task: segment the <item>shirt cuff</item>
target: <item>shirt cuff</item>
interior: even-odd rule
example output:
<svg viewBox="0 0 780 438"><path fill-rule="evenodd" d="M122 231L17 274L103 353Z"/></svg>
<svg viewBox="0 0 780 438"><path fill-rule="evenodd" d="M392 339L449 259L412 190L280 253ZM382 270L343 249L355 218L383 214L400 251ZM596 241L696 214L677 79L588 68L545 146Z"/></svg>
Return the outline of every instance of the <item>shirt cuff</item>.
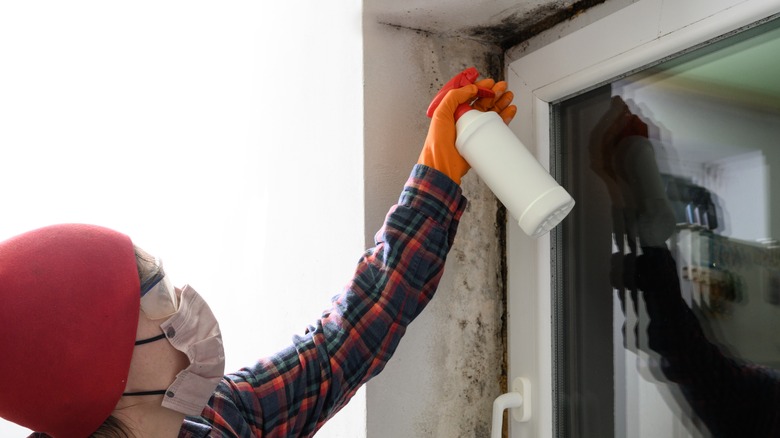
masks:
<svg viewBox="0 0 780 438"><path fill-rule="evenodd" d="M467 204L467 199L463 196L460 186L444 174L430 167L418 163L413 169L400 196L398 204L420 211L428 217L448 229L457 224Z"/></svg>

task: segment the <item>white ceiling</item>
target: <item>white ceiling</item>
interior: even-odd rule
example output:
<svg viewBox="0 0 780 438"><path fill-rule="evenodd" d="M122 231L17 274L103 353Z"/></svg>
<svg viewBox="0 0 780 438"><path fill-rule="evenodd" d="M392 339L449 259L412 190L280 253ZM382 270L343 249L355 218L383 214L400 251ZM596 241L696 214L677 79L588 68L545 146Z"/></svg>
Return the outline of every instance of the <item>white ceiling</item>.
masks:
<svg viewBox="0 0 780 438"><path fill-rule="evenodd" d="M495 25L508 17L515 16L523 17L532 13L538 8L565 3L559 0L469 0L465 1L457 0L396 0L382 2L377 12L378 20L392 24L429 31L436 33L447 33L482 25Z"/></svg>
<svg viewBox="0 0 780 438"><path fill-rule="evenodd" d="M365 0L364 10L373 15L378 22L390 25L424 31L447 36L462 36L499 44L506 49L542 30L569 18L579 11L604 2L604 0L408 0Z"/></svg>

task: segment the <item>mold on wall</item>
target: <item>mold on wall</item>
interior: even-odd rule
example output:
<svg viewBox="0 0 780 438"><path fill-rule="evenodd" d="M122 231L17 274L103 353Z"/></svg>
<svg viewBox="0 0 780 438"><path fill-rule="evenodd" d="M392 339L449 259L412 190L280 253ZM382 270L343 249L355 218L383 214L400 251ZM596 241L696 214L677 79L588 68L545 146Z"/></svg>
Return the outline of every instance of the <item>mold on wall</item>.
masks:
<svg viewBox="0 0 780 438"><path fill-rule="evenodd" d="M498 45L503 52L565 21L572 19L586 10L603 3L608 0L581 0L572 2L567 0L565 1L556 1L541 5L530 11L522 10L517 12L505 11L498 23L478 25L464 29L464 34L484 42Z"/></svg>
<svg viewBox="0 0 780 438"><path fill-rule="evenodd" d="M547 9L541 7L539 16L531 18L527 24L512 31L511 25L507 33L503 31L503 26L479 26L476 30L494 34L500 41L499 45L505 49L504 57L505 63L510 63L523 55L585 27L640 0L587 0L587 2L578 2L563 10L543 12ZM510 23L523 17L517 17L504 19Z"/></svg>
<svg viewBox="0 0 780 438"><path fill-rule="evenodd" d="M426 396L437 402L419 415L420 436L439 436L484 437L489 435L493 400L504 391L505 367L504 356L504 296L502 270L504 256L502 239L504 226L498 211L504 209L474 171L469 173L463 180L462 188L469 200L469 206L464 214L457 239L450 253L447 276L442 285L449 291L448 299L431 310L441 331L450 334L445 342L434 344L430 351L432 362L446 365L447 373L436 374L433 380L434 391ZM427 54L422 64L422 77L432 78L428 95L434 95L450 77L469 65L474 65L484 76L500 78L503 70L501 51L495 46L476 43L472 40L460 38L444 38L431 34L422 34L417 42L421 52ZM438 416L440 421L430 422L440 412L449 412L448 416Z"/></svg>
<svg viewBox="0 0 780 438"><path fill-rule="evenodd" d="M366 387L367 435L373 438L418 437L489 437L493 399L506 391L507 362L506 327L506 234L507 212L473 171L463 179L462 187L470 202L464 215L437 294L424 312L409 328L395 355L381 375ZM474 25L456 27L443 31L431 30L442 24L433 22L431 29L415 18L393 20L384 2L364 2L363 34L364 38L365 210L366 243L370 244L388 206L396 201L398 192L418 156L426 135L429 121L424 114L432 97L451 76L469 66L475 66L484 76L502 78L505 60L529 37L554 27L556 35L565 33L573 18L588 8L604 11L590 15L593 19L638 0L598 0L564 1L537 2L538 8L516 2ZM437 15L431 7L461 8L484 7L488 13L491 6L464 2L446 3L431 1L421 5L433 18Z"/></svg>
<svg viewBox="0 0 780 438"><path fill-rule="evenodd" d="M473 171L463 179L462 188L469 202L445 268L445 273L436 296L419 318L413 322L394 357L383 373L367 385L368 437L420 437L439 436L480 437L489 436L493 400L504 391L506 370L505 360L504 221L503 207ZM366 222L367 238L372 236L388 205L393 203L423 144L429 122L424 115L431 98L451 76L468 66L474 66L486 76L498 77L503 70L501 51L495 45L484 45L472 39L443 37L419 30L375 23L364 23L366 124Z"/></svg>

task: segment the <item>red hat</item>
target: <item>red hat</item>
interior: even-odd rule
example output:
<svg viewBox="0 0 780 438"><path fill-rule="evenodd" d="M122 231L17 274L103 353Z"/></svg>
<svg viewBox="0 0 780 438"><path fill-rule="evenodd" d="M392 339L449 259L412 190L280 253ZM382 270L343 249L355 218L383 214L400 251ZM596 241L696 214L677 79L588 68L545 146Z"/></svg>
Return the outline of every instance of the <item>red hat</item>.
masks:
<svg viewBox="0 0 780 438"><path fill-rule="evenodd" d="M137 328L140 303L140 286L133 245L127 236L105 228L89 225L67 224L42 228L0 242L0 386L0 416L25 427L57 438L84 437L94 432L111 414L125 388Z"/></svg>

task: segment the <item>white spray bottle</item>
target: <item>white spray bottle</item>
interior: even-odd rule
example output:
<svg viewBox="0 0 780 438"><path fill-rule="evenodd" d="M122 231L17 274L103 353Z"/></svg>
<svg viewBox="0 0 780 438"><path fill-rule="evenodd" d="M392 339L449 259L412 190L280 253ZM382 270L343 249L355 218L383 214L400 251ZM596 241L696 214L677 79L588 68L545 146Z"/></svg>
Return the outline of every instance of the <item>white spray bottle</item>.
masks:
<svg viewBox="0 0 780 438"><path fill-rule="evenodd" d="M567 191L556 182L506 125L495 111L484 112L474 109L468 104L462 104L456 112L456 147L459 152L507 209L517 220L522 230L531 237L538 237L547 233L565 218L572 209L575 203ZM463 71L444 86L433 100L428 110L428 117L432 116L434 111L446 93L453 88L458 88L475 82L480 74L473 67ZM481 96L493 91L482 89Z"/></svg>

